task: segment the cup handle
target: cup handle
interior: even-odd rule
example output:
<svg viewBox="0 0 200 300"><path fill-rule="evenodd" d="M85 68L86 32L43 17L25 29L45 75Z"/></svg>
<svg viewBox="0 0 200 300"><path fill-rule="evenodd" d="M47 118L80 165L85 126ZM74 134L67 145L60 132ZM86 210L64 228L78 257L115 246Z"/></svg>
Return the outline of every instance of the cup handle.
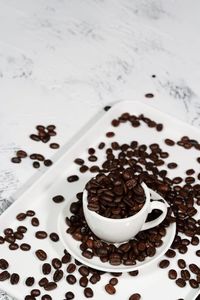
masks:
<svg viewBox="0 0 200 300"><path fill-rule="evenodd" d="M142 227L141 231L149 229L158 225L164 220L167 214L167 211L169 206L167 202L161 197L159 197L163 202L157 200L153 200L150 204L150 211L151 213L153 209L157 209L162 211L162 213L159 217L152 221L145 222L143 226Z"/></svg>

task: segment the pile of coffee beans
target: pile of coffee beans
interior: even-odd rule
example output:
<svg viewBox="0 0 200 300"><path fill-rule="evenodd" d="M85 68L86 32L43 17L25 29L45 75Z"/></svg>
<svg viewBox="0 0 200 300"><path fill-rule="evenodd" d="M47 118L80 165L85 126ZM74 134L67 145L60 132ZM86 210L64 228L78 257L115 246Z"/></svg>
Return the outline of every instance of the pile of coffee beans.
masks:
<svg viewBox="0 0 200 300"><path fill-rule="evenodd" d="M53 163L50 159L46 159L42 154L37 153L33 153L29 155L28 155L26 151L22 150L18 150L16 153L16 156L11 158L11 162L16 163L18 164L22 162L23 159L28 157L32 160L33 160L32 166L35 168L40 168L41 161L46 167L50 167ZM38 133L30 134L30 139L37 142L41 142L45 143L49 142L51 138L57 134L55 125L49 125L45 127L46 126L41 125L37 125L36 128L37 132ZM50 143L49 146L52 149L57 149L60 147L58 143Z"/></svg>
<svg viewBox="0 0 200 300"><path fill-rule="evenodd" d="M135 175L131 168L128 168L122 172L118 170L111 172L107 175L103 174L99 174L94 178L91 179L86 185L86 189L88 193L87 199L88 201L88 208L93 211L105 217L109 218L120 219L129 217L135 214L140 211L144 204L145 200L145 195L144 190L141 185L141 181L139 176Z"/></svg>

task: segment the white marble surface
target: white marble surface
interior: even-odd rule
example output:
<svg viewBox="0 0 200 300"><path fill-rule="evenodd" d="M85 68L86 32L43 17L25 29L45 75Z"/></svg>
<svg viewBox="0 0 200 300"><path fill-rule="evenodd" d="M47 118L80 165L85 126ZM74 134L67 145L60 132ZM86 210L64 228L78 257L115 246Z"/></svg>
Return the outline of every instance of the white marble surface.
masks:
<svg viewBox="0 0 200 300"><path fill-rule="evenodd" d="M39 151L38 145L28 139L28 135L32 132L35 125L40 123L44 124L55 123L58 128L58 136L54 140L60 142L61 145L77 132L94 114L108 104L121 100L137 99L188 122L200 127L199 115L200 111L200 87L199 83L200 73L200 40L199 31L200 21L199 17L200 1L176 0L72 0L0 0L0 136L0 213L10 204L9 197L15 191L34 173L40 171L32 169L28 160L19 166L9 163L15 149L23 148L27 150L31 149ZM50 157L55 152L40 144L41 151ZM144 93L152 92L155 96L152 100L145 99ZM10 299L4 292L0 292L0 300ZM152 78L153 73L156 77Z"/></svg>

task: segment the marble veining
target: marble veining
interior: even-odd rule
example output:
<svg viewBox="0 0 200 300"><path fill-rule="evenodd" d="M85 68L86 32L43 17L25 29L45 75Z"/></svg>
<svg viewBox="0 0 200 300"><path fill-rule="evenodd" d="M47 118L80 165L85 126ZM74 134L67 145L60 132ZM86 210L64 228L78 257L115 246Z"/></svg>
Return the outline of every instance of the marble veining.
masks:
<svg viewBox="0 0 200 300"><path fill-rule="evenodd" d="M10 163L10 159L16 149L33 147L24 140L38 122L47 124L52 121L59 126L59 141L62 145L86 123L94 114L105 106L120 100L139 100L196 126L200 127L200 87L199 83L200 73L200 59L199 18L200 2L196 0L191 1L183 0L110 0L44 0L40 1L28 0L0 0L0 139L0 214L11 204L10 196L35 172L27 163L20 167ZM0 290L0 300L7 300L12 299ZM149 91L156 96L151 100L147 100L144 96Z"/></svg>

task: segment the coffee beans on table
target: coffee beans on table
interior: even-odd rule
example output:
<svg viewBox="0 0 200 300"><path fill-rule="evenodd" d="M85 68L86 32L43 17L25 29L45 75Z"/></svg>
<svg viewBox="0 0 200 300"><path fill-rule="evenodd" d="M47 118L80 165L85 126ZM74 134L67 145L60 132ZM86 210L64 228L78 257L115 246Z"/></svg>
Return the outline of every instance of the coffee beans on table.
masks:
<svg viewBox="0 0 200 300"><path fill-rule="evenodd" d="M27 286L31 286L34 285L35 281L34 277L28 277L25 282L25 283Z"/></svg>
<svg viewBox="0 0 200 300"><path fill-rule="evenodd" d="M45 251L41 249L40 249L35 252L35 253L38 259L42 261L46 260L47 259L47 255Z"/></svg>
<svg viewBox="0 0 200 300"><path fill-rule="evenodd" d="M0 259L0 269L5 270L9 267L9 262L8 264L7 260L3 259Z"/></svg>
<svg viewBox="0 0 200 300"><path fill-rule="evenodd" d="M52 198L53 202L58 203L60 203L64 201L66 199L61 195L57 195Z"/></svg>
<svg viewBox="0 0 200 300"><path fill-rule="evenodd" d="M129 298L129 300L140 300L141 299L141 295L139 293L136 293L132 294Z"/></svg>

